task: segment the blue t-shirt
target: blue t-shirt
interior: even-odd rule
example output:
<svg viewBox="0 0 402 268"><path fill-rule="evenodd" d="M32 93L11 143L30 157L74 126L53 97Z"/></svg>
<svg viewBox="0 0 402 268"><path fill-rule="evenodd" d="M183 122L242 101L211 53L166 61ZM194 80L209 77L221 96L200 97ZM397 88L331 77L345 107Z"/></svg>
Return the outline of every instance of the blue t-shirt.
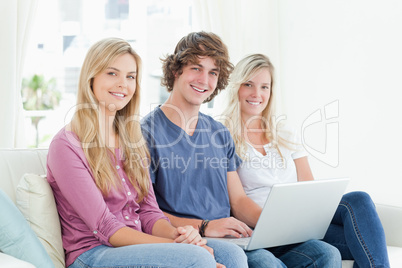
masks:
<svg viewBox="0 0 402 268"><path fill-rule="evenodd" d="M230 206L227 187L227 172L236 171L241 162L235 151L234 143L227 128L209 116L199 113L197 125L194 133L191 137L182 129L170 121L159 107L158 107L142 120L142 130L151 154L150 171L156 197L159 205L162 210L176 216L190 218L207 219L212 220L230 216Z"/></svg>

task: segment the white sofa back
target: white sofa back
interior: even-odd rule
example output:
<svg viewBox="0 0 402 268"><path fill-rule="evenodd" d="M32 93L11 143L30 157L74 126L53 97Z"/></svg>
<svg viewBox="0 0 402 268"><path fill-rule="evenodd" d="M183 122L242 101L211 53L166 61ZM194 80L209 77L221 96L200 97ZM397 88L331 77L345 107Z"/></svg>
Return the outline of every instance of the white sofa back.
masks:
<svg viewBox="0 0 402 268"><path fill-rule="evenodd" d="M46 165L47 149L0 149L0 187L3 191L7 193L14 203L16 202L16 189L19 182L22 177L25 173L31 173L41 175L46 175Z"/></svg>

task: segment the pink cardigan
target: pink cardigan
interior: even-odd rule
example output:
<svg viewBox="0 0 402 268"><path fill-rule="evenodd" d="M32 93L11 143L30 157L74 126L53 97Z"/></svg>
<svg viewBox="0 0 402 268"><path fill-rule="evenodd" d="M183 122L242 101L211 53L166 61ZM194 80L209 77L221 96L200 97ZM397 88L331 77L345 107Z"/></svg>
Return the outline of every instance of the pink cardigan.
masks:
<svg viewBox="0 0 402 268"><path fill-rule="evenodd" d="M47 163L47 179L52 188L61 222L63 246L66 254L66 267L72 264L79 255L88 250L100 245L110 246L109 239L117 230L125 226L151 234L154 223L160 219L167 219L159 208L151 184L149 194L139 205L136 201L137 192L130 183L123 168L122 159L118 158L115 164L123 187L112 190L105 198L96 185L89 165L76 135L63 128L54 138L49 148ZM116 156L120 156L119 148L115 150Z"/></svg>

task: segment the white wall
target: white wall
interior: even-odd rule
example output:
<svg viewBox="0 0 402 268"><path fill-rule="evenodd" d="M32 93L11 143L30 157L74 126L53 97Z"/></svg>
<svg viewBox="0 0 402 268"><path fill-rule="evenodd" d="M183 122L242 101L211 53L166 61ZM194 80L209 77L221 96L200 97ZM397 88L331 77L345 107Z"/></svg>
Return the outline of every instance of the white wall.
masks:
<svg viewBox="0 0 402 268"><path fill-rule="evenodd" d="M371 195L375 202L402 206L401 184L402 180L402 104L402 1L396 0L373 1L369 0L340 0L336 1L322 0L279 0L279 16L280 81L284 108L288 121L304 130L305 146L313 155L310 160L315 178L346 176L352 177L348 190L365 190ZM319 113L326 105L328 109L327 116L331 119L326 119L323 112L321 122ZM326 139L325 126L328 126Z"/></svg>

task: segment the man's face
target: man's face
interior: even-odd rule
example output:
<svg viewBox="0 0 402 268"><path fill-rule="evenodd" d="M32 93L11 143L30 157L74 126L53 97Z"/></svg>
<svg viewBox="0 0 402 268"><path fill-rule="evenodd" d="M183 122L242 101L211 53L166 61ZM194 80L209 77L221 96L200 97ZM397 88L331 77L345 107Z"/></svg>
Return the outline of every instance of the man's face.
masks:
<svg viewBox="0 0 402 268"><path fill-rule="evenodd" d="M184 100L190 104L200 106L214 91L216 89L219 75L219 68L215 65L215 61L209 57L200 57L198 63L190 63L184 66L181 75L176 74L176 78L174 83L173 90L174 94L179 94Z"/></svg>

